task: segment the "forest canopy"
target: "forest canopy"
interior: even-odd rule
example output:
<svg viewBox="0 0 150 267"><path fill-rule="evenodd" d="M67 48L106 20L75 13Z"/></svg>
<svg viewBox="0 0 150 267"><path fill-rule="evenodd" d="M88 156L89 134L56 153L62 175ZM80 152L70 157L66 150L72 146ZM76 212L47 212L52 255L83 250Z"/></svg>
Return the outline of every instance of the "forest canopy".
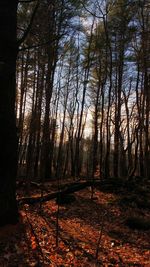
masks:
<svg viewBox="0 0 150 267"><path fill-rule="evenodd" d="M125 0L105 1L78 1L60 0L58 1L28 1L20 1L18 8L18 37L21 41L17 61L17 89L16 108L19 143L18 153L19 157L18 170L19 175L26 175L27 179L48 179L52 177L62 177L71 176L75 177L84 176L92 177L96 175L101 178L113 177L127 177L135 175L148 178L150 174L149 161L149 110L150 92L149 88L150 78L150 52L149 29L150 25L149 14L149 1L131 1Z"/></svg>

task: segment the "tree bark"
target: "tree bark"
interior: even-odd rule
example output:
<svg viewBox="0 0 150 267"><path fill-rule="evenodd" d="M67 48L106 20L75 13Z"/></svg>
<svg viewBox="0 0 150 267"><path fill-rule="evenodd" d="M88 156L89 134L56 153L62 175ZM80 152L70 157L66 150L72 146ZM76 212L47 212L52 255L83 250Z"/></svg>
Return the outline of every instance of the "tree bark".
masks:
<svg viewBox="0 0 150 267"><path fill-rule="evenodd" d="M0 35L1 39L0 44L0 128L1 126L0 133L0 226L10 223L16 223L18 216L17 206L15 192L15 183L17 168L17 134L15 116L15 99L16 77L16 65L17 49L16 34L17 12L17 0L12 1L10 0L2 0L0 3Z"/></svg>

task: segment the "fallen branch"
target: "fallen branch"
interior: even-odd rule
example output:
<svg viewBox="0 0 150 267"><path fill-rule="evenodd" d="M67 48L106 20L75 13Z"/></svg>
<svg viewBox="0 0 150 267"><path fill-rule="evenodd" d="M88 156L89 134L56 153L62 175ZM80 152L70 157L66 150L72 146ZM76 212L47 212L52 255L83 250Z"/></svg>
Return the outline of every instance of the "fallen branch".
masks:
<svg viewBox="0 0 150 267"><path fill-rule="evenodd" d="M20 204L34 204L40 202L45 202L56 198L61 196L62 195L73 193L81 190L92 185L93 182L89 181L86 182L78 183L73 184L73 185L66 189L61 191L62 192L56 192L45 195L42 198L41 196L35 197L27 197L19 198L18 201Z"/></svg>

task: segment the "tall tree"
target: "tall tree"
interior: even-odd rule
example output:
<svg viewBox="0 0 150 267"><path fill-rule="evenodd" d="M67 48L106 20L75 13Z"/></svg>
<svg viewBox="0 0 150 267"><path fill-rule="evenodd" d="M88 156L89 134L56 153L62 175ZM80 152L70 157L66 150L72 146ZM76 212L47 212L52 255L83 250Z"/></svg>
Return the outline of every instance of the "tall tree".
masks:
<svg viewBox="0 0 150 267"><path fill-rule="evenodd" d="M15 192L15 181L17 169L17 134L15 118L15 102L16 80L16 68L17 46L16 35L17 13L17 7L18 1L16 0L13 1L9 0L2 0L0 3L0 34L1 38L0 45L0 124L1 128L0 133L0 226L4 225L8 223L16 223L18 218L17 206Z"/></svg>

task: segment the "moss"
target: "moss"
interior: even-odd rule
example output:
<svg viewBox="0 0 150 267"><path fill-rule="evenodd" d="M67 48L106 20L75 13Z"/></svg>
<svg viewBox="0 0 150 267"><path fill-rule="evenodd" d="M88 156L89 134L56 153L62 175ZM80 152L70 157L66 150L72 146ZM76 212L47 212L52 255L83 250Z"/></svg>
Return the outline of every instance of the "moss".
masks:
<svg viewBox="0 0 150 267"><path fill-rule="evenodd" d="M136 203L138 208L149 209L150 209L150 201L142 200L137 200L137 202Z"/></svg>
<svg viewBox="0 0 150 267"><path fill-rule="evenodd" d="M140 197L137 195L133 194L133 195L122 197L119 202L121 206L124 206L122 207L127 206L136 207L142 209L140 208L145 209L149 209L150 207L150 201L145 197L144 196Z"/></svg>
<svg viewBox="0 0 150 267"><path fill-rule="evenodd" d="M133 195L131 196L126 196L122 197L119 201L119 204L124 207L125 206L127 206L130 207L128 206L135 207L137 198L137 196Z"/></svg>
<svg viewBox="0 0 150 267"><path fill-rule="evenodd" d="M57 197L56 202L57 204L62 205L69 204L73 203L76 199L74 195L72 194L61 194Z"/></svg>
<svg viewBox="0 0 150 267"><path fill-rule="evenodd" d="M148 219L146 219L140 216L130 216L132 217L128 217L125 223L126 223L127 226L132 229L143 230L149 230L150 228L150 220Z"/></svg>

